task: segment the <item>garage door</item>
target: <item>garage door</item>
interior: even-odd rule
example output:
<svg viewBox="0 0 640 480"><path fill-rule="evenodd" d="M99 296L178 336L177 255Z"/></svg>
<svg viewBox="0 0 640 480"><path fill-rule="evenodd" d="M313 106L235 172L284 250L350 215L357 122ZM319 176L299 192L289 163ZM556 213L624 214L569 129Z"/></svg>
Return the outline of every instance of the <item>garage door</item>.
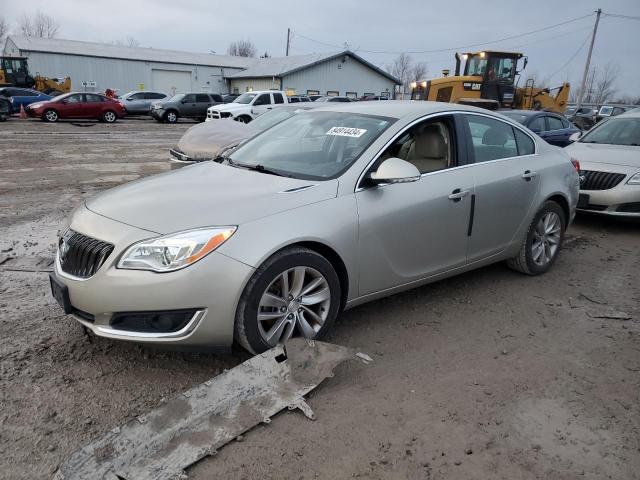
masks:
<svg viewBox="0 0 640 480"><path fill-rule="evenodd" d="M188 92L192 90L191 83L191 71L186 71L152 69L152 80L153 90L163 92L172 95L176 93Z"/></svg>

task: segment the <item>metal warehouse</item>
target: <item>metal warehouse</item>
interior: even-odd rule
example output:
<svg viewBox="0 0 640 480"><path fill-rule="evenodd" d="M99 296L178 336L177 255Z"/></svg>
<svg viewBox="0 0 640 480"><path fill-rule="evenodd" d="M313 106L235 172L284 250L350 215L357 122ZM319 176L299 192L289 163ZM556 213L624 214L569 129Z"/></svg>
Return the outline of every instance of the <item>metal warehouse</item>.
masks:
<svg viewBox="0 0 640 480"><path fill-rule="evenodd" d="M28 57L30 72L54 78L71 77L73 91L103 91L109 88L124 92L134 90L153 90L167 93L207 91L216 93L237 92L266 89L284 89L289 94L299 93L357 96L364 94L390 96L399 80L350 51L262 59L146 48L137 48L80 41L14 36L9 36L5 44L4 55Z"/></svg>

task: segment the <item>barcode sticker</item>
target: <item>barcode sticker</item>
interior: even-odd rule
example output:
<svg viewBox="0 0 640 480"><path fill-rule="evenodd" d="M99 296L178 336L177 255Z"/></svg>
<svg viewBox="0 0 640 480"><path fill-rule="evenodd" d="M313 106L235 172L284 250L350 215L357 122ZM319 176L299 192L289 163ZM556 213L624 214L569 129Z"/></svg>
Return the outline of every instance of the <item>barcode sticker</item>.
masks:
<svg viewBox="0 0 640 480"><path fill-rule="evenodd" d="M364 129L345 127L332 127L325 135L343 136L347 137L358 138L362 136L368 130Z"/></svg>

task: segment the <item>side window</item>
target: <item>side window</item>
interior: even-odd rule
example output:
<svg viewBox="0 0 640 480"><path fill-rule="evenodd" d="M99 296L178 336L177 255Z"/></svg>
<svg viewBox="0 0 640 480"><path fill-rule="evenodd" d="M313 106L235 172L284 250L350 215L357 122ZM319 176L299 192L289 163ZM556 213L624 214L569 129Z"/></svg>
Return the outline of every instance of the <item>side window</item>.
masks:
<svg viewBox="0 0 640 480"><path fill-rule="evenodd" d="M185 94L184 100L183 98L184 103L195 103L196 101L196 95L194 94L187 94L186 96Z"/></svg>
<svg viewBox="0 0 640 480"><path fill-rule="evenodd" d="M77 95L72 95L66 98L66 103L72 104L79 103L83 102L83 95L79 94L75 94Z"/></svg>
<svg viewBox="0 0 640 480"><path fill-rule="evenodd" d="M136 93L128 97L129 98L132 100L140 100L145 98L147 94L143 93Z"/></svg>
<svg viewBox="0 0 640 480"><path fill-rule="evenodd" d="M391 144L381 156L380 160L395 157L405 160L416 166L421 174L445 169L455 165L454 159L453 138L449 122L429 120L412 127Z"/></svg>
<svg viewBox="0 0 640 480"><path fill-rule="evenodd" d="M571 125L567 119L563 118L561 118L561 121L564 129L571 128Z"/></svg>
<svg viewBox="0 0 640 480"><path fill-rule="evenodd" d="M289 97L289 103L298 103L300 102L300 98L296 97Z"/></svg>
<svg viewBox="0 0 640 480"><path fill-rule="evenodd" d="M92 102L96 103L104 101L103 100L102 96L90 94L86 94L86 102Z"/></svg>
<svg viewBox="0 0 640 480"><path fill-rule="evenodd" d="M482 116L470 115L465 115L467 120L471 135L473 152L476 163L517 156L518 150L513 129L510 125L498 120Z"/></svg>
<svg viewBox="0 0 640 480"><path fill-rule="evenodd" d="M273 97L275 105L276 104L282 104L284 103L284 99L281 93L273 93Z"/></svg>
<svg viewBox="0 0 640 480"><path fill-rule="evenodd" d="M165 97L165 95L160 93L151 92L147 92L144 98L147 99L155 100L156 99L164 99Z"/></svg>
<svg viewBox="0 0 640 480"><path fill-rule="evenodd" d="M211 99L209 95L205 94L196 94L195 97L195 102L198 103L210 103L211 101Z"/></svg>
<svg viewBox="0 0 640 480"><path fill-rule="evenodd" d="M542 132L546 130L546 124L545 126L544 116L538 116L529 124L528 128L534 132L538 133Z"/></svg>
<svg viewBox="0 0 640 480"><path fill-rule="evenodd" d="M531 155L535 153L535 144L530 137L517 128L514 128L516 140L517 145L518 155L522 156L525 155Z"/></svg>
<svg viewBox="0 0 640 480"><path fill-rule="evenodd" d="M214 94L210 96L214 102L218 102L221 103L224 101L221 95L217 94Z"/></svg>
<svg viewBox="0 0 640 480"><path fill-rule="evenodd" d="M549 130L553 131L554 130L560 130L564 128L564 127L560 118L553 116L547 116L547 120L549 125Z"/></svg>
<svg viewBox="0 0 640 480"><path fill-rule="evenodd" d="M267 105L271 104L270 96L267 92L266 94L262 94L257 97L254 103L254 106Z"/></svg>

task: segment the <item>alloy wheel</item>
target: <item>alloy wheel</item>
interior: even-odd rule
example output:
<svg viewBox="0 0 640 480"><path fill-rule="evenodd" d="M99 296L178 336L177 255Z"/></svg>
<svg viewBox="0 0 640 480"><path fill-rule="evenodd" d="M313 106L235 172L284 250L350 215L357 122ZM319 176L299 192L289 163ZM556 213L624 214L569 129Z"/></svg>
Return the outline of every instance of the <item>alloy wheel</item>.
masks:
<svg viewBox="0 0 640 480"><path fill-rule="evenodd" d="M169 112L167 115L167 120L171 123L172 123L176 122L177 118L176 114L173 112Z"/></svg>
<svg viewBox="0 0 640 480"><path fill-rule="evenodd" d="M556 255L561 240L562 230L562 222L558 214L554 212L546 212L540 219L533 232L532 251L532 258L535 263L540 266L544 266L551 262Z"/></svg>
<svg viewBox="0 0 640 480"><path fill-rule="evenodd" d="M116 120L116 116L115 113L111 112L106 112L104 115L104 120L109 123L111 123L115 121Z"/></svg>
<svg viewBox="0 0 640 480"><path fill-rule="evenodd" d="M314 338L325 323L331 304L331 293L329 285L325 277L317 270L311 267L297 266L281 273L271 282L261 297L258 308L257 317L259 331L264 341L271 346L286 342L296 331L306 338Z"/></svg>
<svg viewBox="0 0 640 480"><path fill-rule="evenodd" d="M46 119L50 122L54 122L57 121L58 117L58 115L55 111L51 110L50 110L45 113L45 115Z"/></svg>

